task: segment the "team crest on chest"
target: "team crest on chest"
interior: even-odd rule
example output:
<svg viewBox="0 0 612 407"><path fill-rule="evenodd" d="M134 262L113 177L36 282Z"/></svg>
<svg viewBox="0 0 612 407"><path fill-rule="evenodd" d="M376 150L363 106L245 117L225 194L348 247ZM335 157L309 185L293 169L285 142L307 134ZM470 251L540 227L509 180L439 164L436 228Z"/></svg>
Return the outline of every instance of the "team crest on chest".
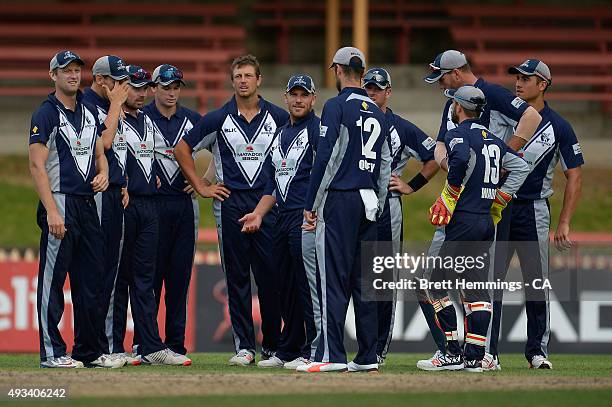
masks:
<svg viewBox="0 0 612 407"><path fill-rule="evenodd" d="M282 130L277 136L273 144L272 161L275 168L275 181L279 192L283 200L286 200L290 184L295 176L309 145L307 128L301 130L290 144L286 152L282 152L281 142L283 135Z"/></svg>
<svg viewBox="0 0 612 407"><path fill-rule="evenodd" d="M137 130L127 122L124 123L123 132L128 148L129 148L145 178L150 182L152 174L153 161L154 157L154 147L155 145L153 127L149 118L145 116L144 134L139 134Z"/></svg>
<svg viewBox="0 0 612 407"><path fill-rule="evenodd" d="M82 112L79 131L70 123L64 112L58 107L60 122L59 133L67 144L76 166L79 173L84 181L88 178L91 168L97 137L97 128L95 124L95 116L82 105Z"/></svg>
<svg viewBox="0 0 612 407"><path fill-rule="evenodd" d="M193 129L193 124L186 118L185 118L179 130L172 141L166 139L155 123L150 124L154 128L155 159L161 169L164 176L169 184L172 184L180 172L180 168L174 157L173 149L189 130Z"/></svg>
<svg viewBox="0 0 612 407"><path fill-rule="evenodd" d="M223 140L233 155L234 160L239 169L250 186L253 186L257 178L261 171L264 162L270 150L276 129L276 124L270 114L267 111L253 137L249 139L243 130L230 114L227 116L222 126L220 133Z"/></svg>

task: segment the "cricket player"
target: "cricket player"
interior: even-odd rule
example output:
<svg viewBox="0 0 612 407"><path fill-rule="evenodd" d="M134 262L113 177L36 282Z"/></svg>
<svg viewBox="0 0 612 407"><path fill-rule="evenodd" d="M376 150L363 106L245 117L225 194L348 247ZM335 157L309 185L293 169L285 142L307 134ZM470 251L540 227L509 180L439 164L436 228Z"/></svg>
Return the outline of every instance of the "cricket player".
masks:
<svg viewBox="0 0 612 407"><path fill-rule="evenodd" d="M272 262L271 253L274 253L272 228L276 220L276 209L271 210L263 219L259 231L252 234L244 234L239 219L254 210L264 194L264 190L270 175L261 171L270 152L276 129L286 123L289 118L288 113L257 95L262 80L259 63L253 55L245 55L235 59L231 66L230 77L235 94L224 106L205 115L175 148L175 155L182 171L197 193L205 197L214 197L213 210L217 224L218 237L223 269L226 275L230 314L232 325L236 355L229 360L230 365L245 366L255 363L255 335L252 316L251 271L257 284L262 323L263 338L261 355L263 359L269 359L277 349L281 326L280 305L277 270ZM216 169L217 185L206 185L196 173L192 154L204 148L212 150Z"/></svg>
<svg viewBox="0 0 612 407"><path fill-rule="evenodd" d="M477 78L473 73L465 55L457 50L447 50L437 55L435 59L429 66L431 72L423 79L430 84L438 83L439 87L444 90L451 89L455 90L464 85L472 85L482 90L487 100L486 104L480 118L481 124L490 129L493 134L503 140L513 151L518 151L533 135L541 119L539 113L532 107L503 87L499 85L487 82L482 78ZM444 108L434 154L440 167L447 171L447 156L444 142L444 138L447 131L456 127L452 120L452 113L450 109L452 103L449 99ZM437 325L433 319L433 313L430 305L420 302L423 311L439 351L443 352L440 333L435 329ZM439 352L437 351L431 359L418 361L417 366L422 369L437 369ZM443 231L436 230L429 253L435 255L440 246L444 236ZM509 237L496 231L496 240L507 241ZM510 215L502 217L501 230L504 224L509 221ZM491 262L490 278L493 278L495 264ZM487 355L485 361L489 360L491 355Z"/></svg>
<svg viewBox="0 0 612 407"><path fill-rule="evenodd" d="M126 360L112 358L104 353L99 334L100 309L98 301L104 276L103 247L104 238L93 194L107 190L108 184L108 168L102 140L108 130L100 120L95 107L83 102L83 96L79 89L83 60L72 51L59 51L50 61L49 74L55 85L55 89L32 116L29 140L29 161L30 171L40 200L37 212L37 222L41 230L39 269L37 291L37 308L40 344L40 366L46 368L122 367ZM63 287L69 273L74 320L74 345L71 356L67 355L66 345L58 328L64 309Z"/></svg>
<svg viewBox="0 0 612 407"><path fill-rule="evenodd" d="M162 284L166 290L164 299L166 311L164 344L174 352L183 355L187 353L184 343L187 313L187 300L199 225L199 206L173 155L173 148L198 121L201 115L179 104L181 90L185 85L182 71L173 65L163 64L155 69L152 76L154 100L143 108L144 113L152 119L155 130L155 168L161 184L155 198L159 223L159 236L157 250L157 263L155 269L155 297L157 309L161 300Z"/></svg>
<svg viewBox="0 0 612 407"><path fill-rule="evenodd" d="M154 284L159 227L159 221L156 204L157 185L154 161L155 133L157 131L151 118L142 111L149 86L153 83L151 79L151 74L138 66L133 65L126 67L129 74L129 90L123 109L125 116L123 132L128 149L126 172L128 179L128 189L131 199L125 211L125 238L119 275L127 277L130 297L137 341L142 363L146 364L187 366L191 365L191 360L185 356L175 352L162 342L158 331Z"/></svg>
<svg viewBox="0 0 612 407"><path fill-rule="evenodd" d="M313 362L296 368L302 372L351 371L378 371L377 340L378 329L377 306L376 301L366 301L362 298L361 275L361 245L363 241L377 241L376 219L384 207L391 173L391 158L389 140L389 131L384 114L368 96L361 83L366 64L365 57L359 49L352 47L342 47L336 53L332 62L339 94L325 103L321 118L321 129L307 195L304 213L307 223L316 225L316 250L320 273L321 285L322 335ZM344 329L347 309L352 296L353 301L359 350L354 360L347 364L347 357L344 345Z"/></svg>
<svg viewBox="0 0 612 407"><path fill-rule="evenodd" d="M430 222L437 226L444 226L444 242L439 254L441 258L472 257L471 265L466 270L434 268L431 280L436 282L464 280L470 282L487 282L489 269L489 251L495 235L494 223L498 223L501 212L528 175L529 169L527 163L482 125L479 118L487 102L484 93L474 86L466 85L456 90L448 89L444 94L452 100L451 117L458 127L447 132L444 140L448 156L448 175L444 189L430 210ZM482 362L492 306L489 291L482 287L461 290L466 316L465 348L461 349L458 341L457 322L455 309L446 291L435 287L429 291L439 323L446 336L445 354L439 358L441 363L436 370L464 370L472 372L482 372ZM510 172L506 179L502 179L502 170Z"/></svg>
<svg viewBox="0 0 612 407"><path fill-rule="evenodd" d="M563 205L555 235L555 244L561 251L572 246L569 235L571 218L578 203L581 187L581 167L584 161L580 146L571 125L549 106L544 95L552 83L551 69L543 62L536 59L528 59L520 65L508 68L508 73L516 76L515 90L517 95L540 113L542 120L534 136L519 152L530 166L531 171L525 182L517 192L511 208L510 221L507 225L509 238L502 265L496 270L495 278L505 280L510 260L515 252L518 254L524 281L531 284L526 289L527 339L525 354L531 368L542 369L552 369L552 364L548 359L548 342L550 338L549 289L537 290L532 288L532 280L548 278L548 246L550 226L550 207L548 199L553 193L552 182L555 167L560 160L567 181L564 193ZM498 343L501 321L503 291L495 291L490 342L488 352L493 355L493 360L498 360Z"/></svg>
<svg viewBox="0 0 612 407"><path fill-rule="evenodd" d="M365 90L385 115L389 129L391 140L391 152L392 158L391 171L390 192L387 196L383 212L377 221L378 241L392 241L393 253L400 253L403 237L403 228L401 196L411 194L417 191L429 181L437 172L439 168L434 159L434 151L435 141L429 137L415 125L394 113L387 105L392 93L390 73L383 68L370 68L366 73L363 81ZM377 357L379 365L384 364L392 337L397 296L397 292L393 291L393 301L378 301L378 332ZM423 163L422 170L407 183L401 180L402 173L408 161L412 156Z"/></svg>
<svg viewBox="0 0 612 407"><path fill-rule="evenodd" d="M133 361L128 355L120 351L123 347L123 336L119 327L125 325L127 305L127 291L123 293L116 292L116 283L123 240L123 212L130 198L126 189L125 166L127 148L121 132L121 110L127 96L127 73L123 60L115 55L101 56L94 64L92 69L93 81L90 87L84 90L82 99L96 107L99 120L103 122L107 129L102 139L109 168L109 188L104 192L96 195L97 206L104 235L104 259L105 269L100 306L103 318L100 333L105 352L116 358L127 358ZM126 297L125 305L121 304L121 297Z"/></svg>
<svg viewBox="0 0 612 407"><path fill-rule="evenodd" d="M299 366L307 364L314 358L320 334L320 308L318 298L314 226L303 223L303 211L320 127L320 120L313 110L316 99L314 82L310 76L301 74L290 77L286 88L285 99L290 115L290 121L277 129L270 153L262 169L270 174L264 194L255 210L240 219L245 233L254 233L260 229L263 217L277 204L278 215L274 229L275 266L278 270L280 282L281 312L284 324L276 354L271 358L258 362L258 367L295 369Z"/></svg>

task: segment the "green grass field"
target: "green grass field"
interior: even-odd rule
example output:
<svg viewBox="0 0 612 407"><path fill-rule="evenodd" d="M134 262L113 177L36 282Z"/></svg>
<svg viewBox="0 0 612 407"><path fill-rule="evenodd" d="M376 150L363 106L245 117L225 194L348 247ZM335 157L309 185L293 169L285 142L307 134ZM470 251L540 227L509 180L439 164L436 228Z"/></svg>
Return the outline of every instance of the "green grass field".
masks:
<svg viewBox="0 0 612 407"><path fill-rule="evenodd" d="M37 247L40 232L35 222L35 216L38 199L29 175L27 157L23 156L0 156L0 188L3 198L0 202L0 222L3 226L0 230L0 247ZM583 185L582 198L572 223L572 231L607 232L612 231L612 216L594 216L594 214L607 214L612 206L612 184L609 180L612 176L612 169L593 168L585 167L583 171ZM432 181L416 194L403 198L404 222L404 239L408 241L429 241L433 233L433 228L426 219L428 209L435 200L441 189L443 182L443 176L440 172ZM551 198L552 216L551 228L555 229L563 201L564 175L558 171L554 181L555 195ZM201 217L201 227L214 227L211 200L200 199ZM411 162L405 172L407 178L415 174L418 169L418 163ZM202 159L199 163L200 169L205 168L206 160Z"/></svg>
<svg viewBox="0 0 612 407"><path fill-rule="evenodd" d="M479 404L501 406L529 405L582 406L609 405L612 400L612 356L590 355L553 355L554 371L529 370L522 355L508 355L502 358L503 371L478 374L461 372L423 372L416 369L415 362L427 355L417 354L391 354L380 374L303 374L281 369L265 370L254 367L242 368L226 366L229 354L196 353L192 355L194 363L191 367L156 367L144 366L110 370L95 369L61 370L39 369L37 355L11 354L0 355L0 388L4 392L13 386L24 387L63 387L68 389L67 405L121 405L144 402L149 406L173 405L178 406L212 405L235 406L248 404L249 407L286 405L305 406L370 406L412 403L419 406ZM42 404L38 401L20 401L18 405Z"/></svg>

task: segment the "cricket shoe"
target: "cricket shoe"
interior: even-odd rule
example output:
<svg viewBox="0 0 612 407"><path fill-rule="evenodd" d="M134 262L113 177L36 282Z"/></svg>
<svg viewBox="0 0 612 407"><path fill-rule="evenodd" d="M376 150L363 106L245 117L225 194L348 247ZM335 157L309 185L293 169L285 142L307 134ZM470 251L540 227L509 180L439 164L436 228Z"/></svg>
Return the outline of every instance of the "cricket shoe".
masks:
<svg viewBox="0 0 612 407"><path fill-rule="evenodd" d="M83 368L85 364L72 358L66 355L67 356L63 356L55 358L49 358L45 361L40 361L40 367L43 368Z"/></svg>
<svg viewBox="0 0 612 407"><path fill-rule="evenodd" d="M347 364L343 363L319 362L311 362L311 363L297 367L296 370L298 372L310 373L329 372L346 372L348 369Z"/></svg>
<svg viewBox="0 0 612 407"><path fill-rule="evenodd" d="M485 371L501 371L501 364L500 364L498 356L495 356L489 353L485 353L485 354L482 360L482 370Z"/></svg>
<svg viewBox="0 0 612 407"><path fill-rule="evenodd" d="M427 371L443 370L442 367L442 361L439 359L445 355L439 350L437 350L430 359L419 360L416 365L419 369Z"/></svg>
<svg viewBox="0 0 612 407"><path fill-rule="evenodd" d="M295 370L300 366L306 365L311 363L311 361L303 357L299 357L291 361L284 363L284 368L286 369Z"/></svg>
<svg viewBox="0 0 612 407"><path fill-rule="evenodd" d="M183 366L190 366L192 363L191 359L183 355L177 353L173 351L168 348L142 356L142 363L149 365L160 365Z"/></svg>
<svg viewBox="0 0 612 407"><path fill-rule="evenodd" d="M114 357L110 354L103 354L93 361L84 363L84 366L88 368L120 368L126 365L126 361L123 357Z"/></svg>
<svg viewBox="0 0 612 407"><path fill-rule="evenodd" d="M348 372L378 372L379 367L378 363L363 365L358 364L353 361L350 361L347 366L348 368Z"/></svg>
<svg viewBox="0 0 612 407"><path fill-rule="evenodd" d="M260 355L260 359L263 360L267 360L275 356L276 352L277 351L271 351L266 349L262 349Z"/></svg>
<svg viewBox="0 0 612 407"><path fill-rule="evenodd" d="M441 351L437 358L432 358L432 362L431 366L424 366L422 367L417 364L420 369L429 371L460 370L464 369L464 360L462 355L442 354Z"/></svg>
<svg viewBox="0 0 612 407"><path fill-rule="evenodd" d="M236 366L248 366L255 363L255 358L254 353L246 349L242 349L235 355L229 360L229 365Z"/></svg>
<svg viewBox="0 0 612 407"><path fill-rule="evenodd" d="M545 357L541 355L537 355L533 356L529 367L535 369L552 369L552 363Z"/></svg>
<svg viewBox="0 0 612 407"><path fill-rule="evenodd" d="M282 368L285 364L282 360L275 356L273 356L267 359L263 360L262 360L257 363L257 366L261 368Z"/></svg>
<svg viewBox="0 0 612 407"><path fill-rule="evenodd" d="M482 360L467 360L467 358L464 362L464 368L463 370L467 372L471 372L478 373L483 372L482 364Z"/></svg>
<svg viewBox="0 0 612 407"><path fill-rule="evenodd" d="M125 352L121 354L124 358L126 361L126 365L138 366L142 364L142 356L140 355L127 352Z"/></svg>
<svg viewBox="0 0 612 407"><path fill-rule="evenodd" d="M377 362L379 366L381 366L385 365L385 358L379 355L377 355Z"/></svg>

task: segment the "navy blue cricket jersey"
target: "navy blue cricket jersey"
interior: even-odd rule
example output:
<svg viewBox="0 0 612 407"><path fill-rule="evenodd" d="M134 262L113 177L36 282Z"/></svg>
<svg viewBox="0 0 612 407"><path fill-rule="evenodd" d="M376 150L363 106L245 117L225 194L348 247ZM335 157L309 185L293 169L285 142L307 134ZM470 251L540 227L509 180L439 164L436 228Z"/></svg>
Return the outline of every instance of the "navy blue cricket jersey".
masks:
<svg viewBox="0 0 612 407"><path fill-rule="evenodd" d="M164 195L186 195L183 189L187 186L186 181L175 158L173 149L178 143L193 127L200 119L201 115L194 111L179 105L175 113L169 118L162 115L157 108L154 101L145 106L143 110L146 115L153 121L155 130L155 170L160 179L161 185L157 194Z"/></svg>
<svg viewBox="0 0 612 407"><path fill-rule="evenodd" d="M529 172L529 167L527 163L476 119L464 120L458 127L447 132L445 142L448 154L448 164L449 168L447 180L451 186L465 186L454 210L478 214L489 214L492 203L495 198L497 188L511 195L517 191ZM501 188L501 168L510 171Z"/></svg>
<svg viewBox="0 0 612 407"><path fill-rule="evenodd" d="M486 82L484 79L480 78L473 84L484 93L487 103L480 118L480 123L486 127L496 136L506 143L507 143L514 133L514 129L518 123L525 110L529 107L528 103L512 94L509 90L499 85ZM446 132L456 126L452 121L452 117L450 107L453 99L449 99L444 108L440 129L438 134L437 141L444 142Z"/></svg>
<svg viewBox="0 0 612 407"><path fill-rule="evenodd" d="M154 163L155 139L155 133L153 121L144 113L139 109L136 117L126 112L123 128L123 135L127 143L128 153L126 163L127 186L129 194L135 196L141 196L157 194L156 175Z"/></svg>
<svg viewBox="0 0 612 407"><path fill-rule="evenodd" d="M45 167L48 177L51 191L65 194L84 195L94 195L91 183L96 174L95 157L96 141L106 127L98 119L95 107L84 102L82 93L78 91L76 107L74 111L65 108L61 102L55 97L55 92L51 93L32 116L29 140L29 144L38 143L45 144L49 150Z"/></svg>
<svg viewBox="0 0 612 407"><path fill-rule="evenodd" d="M125 168L127 149L122 133L122 119L119 119L116 135L113 140L112 147L105 152L109 168L109 185L120 186L124 187L126 185ZM106 119L110 105L109 101L101 97L89 87L83 91L83 100L88 103L96 107L99 121L104 123Z"/></svg>
<svg viewBox="0 0 612 407"><path fill-rule="evenodd" d="M404 169L408 161L412 157L424 163L434 159L434 148L436 142L415 125L409 121L402 118L396 114L389 108L387 108L385 114L389 128L390 135L392 160L391 169L392 173L401 177ZM401 192L393 191L393 196L401 196Z"/></svg>
<svg viewBox="0 0 612 407"><path fill-rule="evenodd" d="M312 110L308 115L292 124L289 122L278 129L272 145L271 151L264 165L264 170L269 174L268 182L264 194L275 196L280 211L304 209L316 145L320 130L320 120Z"/></svg>
<svg viewBox="0 0 612 407"><path fill-rule="evenodd" d="M321 117L321 127L305 208L309 210L316 210L321 203L326 190L351 190L370 189L376 191L379 199L379 205L384 204L390 172L390 144L389 130L384 114L368 96L364 88L346 87L335 97L330 99L325 103ZM386 160L389 168L384 168L385 173L380 172Z"/></svg>
<svg viewBox="0 0 612 407"><path fill-rule="evenodd" d="M537 199L548 198L553 194L552 181L555 166L560 159L564 171L568 169L579 167L584 164L581 148L571 125L545 103L545 107L539 112L542 117L542 121L531 140L525 145L521 151L525 160L531 166L531 172L522 186L515 195L520 199Z"/></svg>
<svg viewBox="0 0 612 407"><path fill-rule="evenodd" d="M211 150L215 161L217 182L222 182L231 190L265 189L268 179L268 174L262 174L262 169L270 151L276 129L288 121L289 116L286 111L260 97L258 113L249 123L239 111L234 96L222 107L205 115L185 137L185 141L193 149L194 153L204 148Z"/></svg>

